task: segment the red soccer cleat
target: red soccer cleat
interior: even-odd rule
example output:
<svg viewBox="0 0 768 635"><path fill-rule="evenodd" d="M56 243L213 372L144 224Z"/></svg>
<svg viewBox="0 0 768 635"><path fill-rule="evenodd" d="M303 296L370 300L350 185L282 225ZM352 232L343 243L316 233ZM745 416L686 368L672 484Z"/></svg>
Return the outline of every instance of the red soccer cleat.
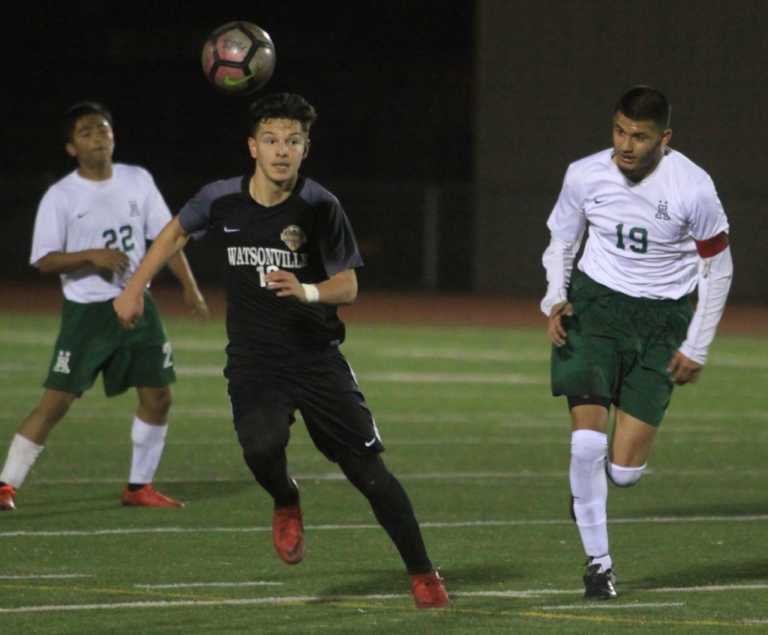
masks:
<svg viewBox="0 0 768 635"><path fill-rule="evenodd" d="M298 504L274 509L272 525L273 543L278 556L287 564L297 564L302 561L304 554L303 523L301 508Z"/></svg>
<svg viewBox="0 0 768 635"><path fill-rule="evenodd" d="M184 506L184 503L167 496L155 490L152 484L147 484L137 490L131 491L127 486L123 491L121 499L122 505L127 506L153 507L156 508L180 508Z"/></svg>
<svg viewBox="0 0 768 635"><path fill-rule="evenodd" d="M12 511L16 509L15 502L16 491L10 484L3 484L0 488L0 511Z"/></svg>
<svg viewBox="0 0 768 635"><path fill-rule="evenodd" d="M450 604L447 592L445 588L443 579L436 570L428 573L411 575L411 589L417 609L439 608L447 608Z"/></svg>

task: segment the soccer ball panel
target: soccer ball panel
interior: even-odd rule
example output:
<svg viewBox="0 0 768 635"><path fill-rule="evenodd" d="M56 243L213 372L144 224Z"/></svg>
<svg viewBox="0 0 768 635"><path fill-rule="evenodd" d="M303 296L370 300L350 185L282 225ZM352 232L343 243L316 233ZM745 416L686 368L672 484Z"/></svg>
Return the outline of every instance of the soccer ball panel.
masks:
<svg viewBox="0 0 768 635"><path fill-rule="evenodd" d="M230 22L212 31L202 47L201 63L204 74L210 83L223 93L231 95L247 95L264 86L273 75L275 64L275 50L274 45L268 33L256 25L248 22Z"/></svg>

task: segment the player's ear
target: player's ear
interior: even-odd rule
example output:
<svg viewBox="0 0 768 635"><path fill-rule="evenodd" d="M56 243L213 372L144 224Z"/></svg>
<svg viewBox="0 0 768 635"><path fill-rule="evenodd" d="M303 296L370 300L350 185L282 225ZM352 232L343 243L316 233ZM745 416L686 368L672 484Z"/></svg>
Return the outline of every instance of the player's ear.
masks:
<svg viewBox="0 0 768 635"><path fill-rule="evenodd" d="M258 153L258 148L256 139L252 136L248 136L247 143L250 155L254 160L257 159Z"/></svg>
<svg viewBox="0 0 768 635"><path fill-rule="evenodd" d="M305 142L305 145L303 153L303 159L307 157L309 152L310 146L310 140L308 137Z"/></svg>
<svg viewBox="0 0 768 635"><path fill-rule="evenodd" d="M65 150L70 157L76 158L77 154L76 148L75 147L71 142L67 142L65 145Z"/></svg>

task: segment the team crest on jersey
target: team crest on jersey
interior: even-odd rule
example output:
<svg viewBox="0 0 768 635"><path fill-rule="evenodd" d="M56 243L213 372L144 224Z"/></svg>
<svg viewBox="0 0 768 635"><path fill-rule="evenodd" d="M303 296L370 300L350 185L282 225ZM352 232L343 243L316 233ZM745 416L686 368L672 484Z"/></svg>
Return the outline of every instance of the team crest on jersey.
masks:
<svg viewBox="0 0 768 635"><path fill-rule="evenodd" d="M55 364L52 370L55 373L70 374L70 370L69 363L71 355L71 351L59 350Z"/></svg>
<svg viewBox="0 0 768 635"><path fill-rule="evenodd" d="M672 220L668 213L668 202L665 200L661 201L661 199L658 204L657 211L654 218L661 220Z"/></svg>
<svg viewBox="0 0 768 635"><path fill-rule="evenodd" d="M130 217L139 217L140 215L140 211L137 203L134 199L129 201L130 211Z"/></svg>
<svg viewBox="0 0 768 635"><path fill-rule="evenodd" d="M292 252L296 252L299 248L307 242L306 236L303 230L297 225L290 225L283 229L280 235L281 239Z"/></svg>

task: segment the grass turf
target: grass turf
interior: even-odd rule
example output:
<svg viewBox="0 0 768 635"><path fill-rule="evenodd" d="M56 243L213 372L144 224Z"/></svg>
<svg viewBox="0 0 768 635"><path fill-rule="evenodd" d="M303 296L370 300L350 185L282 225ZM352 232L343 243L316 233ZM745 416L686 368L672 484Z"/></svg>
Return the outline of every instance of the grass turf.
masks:
<svg viewBox="0 0 768 635"><path fill-rule="evenodd" d="M119 506L119 494L128 472L133 393L106 400L100 382L72 407L17 497L18 512L0 514L0 629L4 634L29 633L534 633L727 633L768 631L768 555L765 550L768 522L765 489L767 341L760 338L719 336L700 383L677 390L643 482L630 490L610 490L609 508L612 551L619 577L620 600L606 604L585 603L581 597L582 553L577 533L567 515L568 422L564 404L548 394L548 347L541 330L398 327L351 324L344 351L360 379L387 448L384 458L411 495L433 561L441 568L454 604L448 611L415 611L399 558L363 499L313 447L300 421L293 428L288 465L301 483L308 555L298 567L285 567L273 553L270 534L271 506L243 465L231 425L222 370L224 337L222 323L167 318L178 374L168 445L156 480L159 489L188 501L184 510L127 509ZM58 325L55 315L0 315L1 452L38 397Z"/></svg>

